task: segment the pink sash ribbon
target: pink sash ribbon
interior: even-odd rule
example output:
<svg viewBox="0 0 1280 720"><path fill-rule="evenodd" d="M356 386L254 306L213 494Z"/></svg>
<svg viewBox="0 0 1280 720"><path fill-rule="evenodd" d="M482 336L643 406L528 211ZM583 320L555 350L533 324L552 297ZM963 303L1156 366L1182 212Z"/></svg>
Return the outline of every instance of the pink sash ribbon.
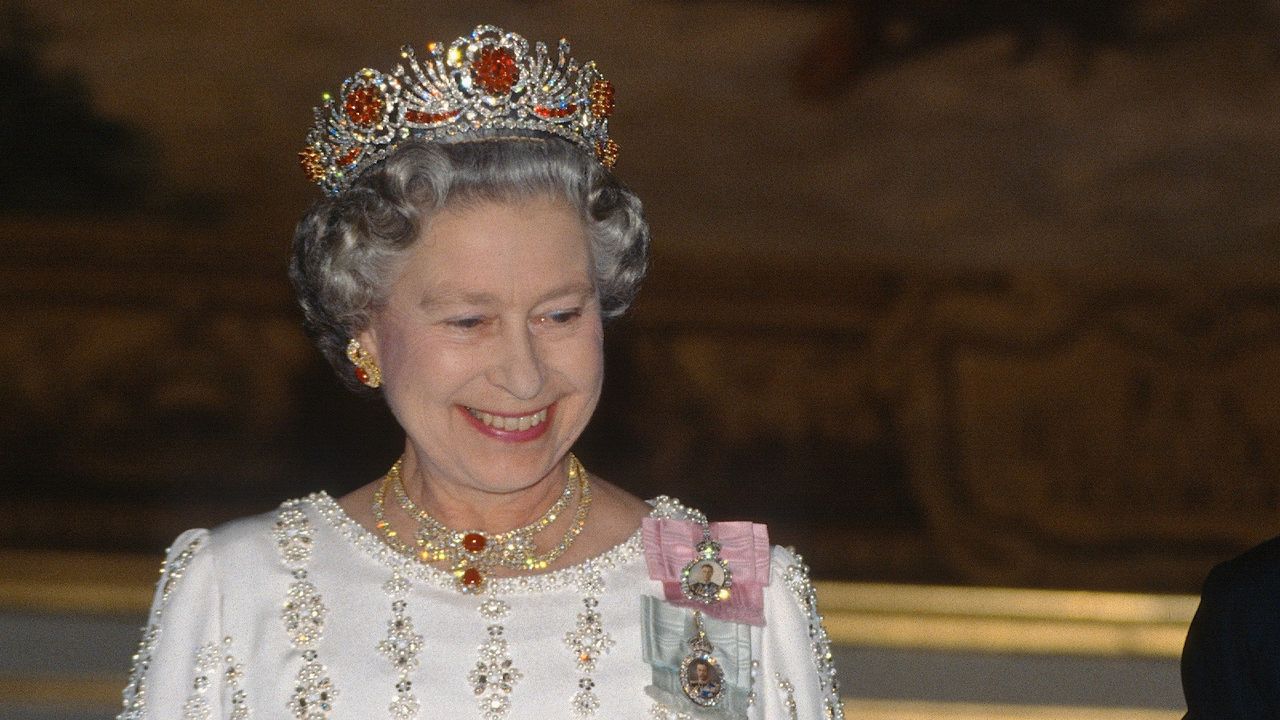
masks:
<svg viewBox="0 0 1280 720"><path fill-rule="evenodd" d="M764 626L763 588L770 584L771 553L766 525L742 521L709 523L710 537L721 545L720 556L731 574L730 597L708 605L685 597L681 587L682 569L697 557L696 545L703 540L703 526L697 522L682 520L646 518L642 521L642 536L650 578L662 582L666 601L674 605L700 610L706 615L722 620Z"/></svg>

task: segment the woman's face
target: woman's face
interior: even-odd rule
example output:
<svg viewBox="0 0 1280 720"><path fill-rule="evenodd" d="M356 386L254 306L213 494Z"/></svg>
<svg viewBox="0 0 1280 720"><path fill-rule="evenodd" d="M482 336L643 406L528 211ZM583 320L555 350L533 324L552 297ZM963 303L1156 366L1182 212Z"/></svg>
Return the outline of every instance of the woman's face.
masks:
<svg viewBox="0 0 1280 720"><path fill-rule="evenodd" d="M538 198L512 203L482 202L438 211L406 256L385 304L359 338L381 366L385 398L410 440L416 465L432 480L490 492L507 492L528 487L556 472L558 465L587 424L600 396L603 374L602 321L594 284L587 232L576 210L563 200Z"/></svg>

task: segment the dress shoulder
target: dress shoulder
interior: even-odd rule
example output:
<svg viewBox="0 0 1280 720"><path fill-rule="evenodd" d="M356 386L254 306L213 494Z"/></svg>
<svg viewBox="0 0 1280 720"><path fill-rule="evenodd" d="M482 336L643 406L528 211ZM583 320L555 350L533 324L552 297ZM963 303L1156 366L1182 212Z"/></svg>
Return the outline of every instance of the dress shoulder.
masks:
<svg viewBox="0 0 1280 720"><path fill-rule="evenodd" d="M122 694L123 708L117 720L136 720L159 717L176 708L164 706L164 699L181 695L185 698L185 689L190 687L191 675L188 671L198 664L200 651L218 636L220 601L209 530L193 529L181 534L166 553L148 617L138 649L133 657L128 682ZM159 704L151 701L156 697L161 698Z"/></svg>
<svg viewBox="0 0 1280 720"><path fill-rule="evenodd" d="M790 549L775 545L771 549L771 581L765 598L767 622L764 630L762 676L758 680L766 690L765 717L842 719L843 715L830 640L818 607L817 594L810 577L810 570L799 555ZM777 704L771 708L769 697Z"/></svg>
<svg viewBox="0 0 1280 720"><path fill-rule="evenodd" d="M235 612L236 598L252 593L269 573L279 573L280 558L285 546L297 539L280 527L282 522L306 517L300 508L304 501L290 501L267 513L234 520L214 528L188 530L179 535L166 554L138 649L132 659L128 683L122 694L123 708L116 720L135 720L184 717L221 717L224 702L244 702L236 691L237 673L227 671L235 667L227 629L227 611Z"/></svg>

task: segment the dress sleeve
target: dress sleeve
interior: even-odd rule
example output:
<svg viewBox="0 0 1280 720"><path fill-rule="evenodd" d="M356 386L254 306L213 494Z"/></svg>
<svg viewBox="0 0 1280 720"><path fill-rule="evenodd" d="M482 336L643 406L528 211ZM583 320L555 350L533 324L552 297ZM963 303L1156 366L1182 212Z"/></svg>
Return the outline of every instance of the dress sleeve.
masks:
<svg viewBox="0 0 1280 720"><path fill-rule="evenodd" d="M809 577L809 571L798 556L780 547L773 547L771 562L771 580L765 595L766 624L763 633L760 664L754 683L755 704L761 720L808 720L812 719L843 720L843 716L828 637L817 608L816 596Z"/></svg>
<svg viewBox="0 0 1280 720"><path fill-rule="evenodd" d="M128 684L123 693L123 709L116 720L154 720L178 718L212 719L223 717L223 673L219 671L223 654L221 644L221 596L208 530L188 530L179 536L167 553L140 645L133 659Z"/></svg>

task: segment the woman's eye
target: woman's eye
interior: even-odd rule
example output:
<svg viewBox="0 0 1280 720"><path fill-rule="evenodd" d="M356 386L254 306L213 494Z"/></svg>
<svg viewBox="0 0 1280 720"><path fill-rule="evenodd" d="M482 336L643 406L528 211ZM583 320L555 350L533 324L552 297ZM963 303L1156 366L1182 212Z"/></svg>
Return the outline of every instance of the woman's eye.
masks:
<svg viewBox="0 0 1280 720"><path fill-rule="evenodd" d="M464 317L462 318L457 318L446 321L448 325L460 329L475 329L483 324L484 319L480 317Z"/></svg>
<svg viewBox="0 0 1280 720"><path fill-rule="evenodd" d="M545 323L548 321L555 324L565 324L581 316L581 310L575 307L574 309L555 311L542 316L539 320Z"/></svg>

